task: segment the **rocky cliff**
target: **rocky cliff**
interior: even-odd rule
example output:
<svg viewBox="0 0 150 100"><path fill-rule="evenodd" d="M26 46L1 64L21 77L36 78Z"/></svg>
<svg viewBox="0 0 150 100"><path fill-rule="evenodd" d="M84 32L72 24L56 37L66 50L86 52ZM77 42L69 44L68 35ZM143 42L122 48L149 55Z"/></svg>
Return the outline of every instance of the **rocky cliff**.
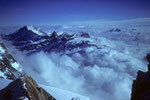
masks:
<svg viewBox="0 0 150 100"><path fill-rule="evenodd" d="M136 80L133 81L132 88L131 100L150 100L150 54L147 55L147 59L149 62L148 67L148 71L146 72L138 71L138 74Z"/></svg>
<svg viewBox="0 0 150 100"><path fill-rule="evenodd" d="M21 71L22 73L22 69L20 65L14 58L11 54L9 54L6 48L0 40L0 77L3 78L13 80L22 76Z"/></svg>
<svg viewBox="0 0 150 100"><path fill-rule="evenodd" d="M31 77L25 76L23 77L25 78L20 78L15 80L8 85L8 86L1 90L0 91L0 100L57 100L49 94L43 89L37 85L37 84Z"/></svg>
<svg viewBox="0 0 150 100"><path fill-rule="evenodd" d="M13 80L9 85L1 90L0 91L0 100L57 100L53 97L43 89L39 87L38 86L36 82L30 77L27 77L22 71L22 67L20 65L8 51L2 42L0 40L0 78L6 79ZM1 82L0 84L1 86Z"/></svg>

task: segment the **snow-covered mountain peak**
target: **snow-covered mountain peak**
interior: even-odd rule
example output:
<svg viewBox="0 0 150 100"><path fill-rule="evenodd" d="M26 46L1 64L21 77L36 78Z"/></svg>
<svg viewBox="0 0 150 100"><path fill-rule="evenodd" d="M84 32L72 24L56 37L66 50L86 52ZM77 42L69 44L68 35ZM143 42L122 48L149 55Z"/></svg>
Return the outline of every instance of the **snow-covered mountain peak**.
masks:
<svg viewBox="0 0 150 100"><path fill-rule="evenodd" d="M49 36L53 37L58 38L58 36L56 32L55 31Z"/></svg>
<svg viewBox="0 0 150 100"><path fill-rule="evenodd" d="M98 47L94 44L96 43L91 42L92 40L92 39L89 34L84 32L77 34L69 34L64 32L63 34L59 35L54 31L52 34L48 35L40 35L36 34L32 31L28 30L33 28L31 27L33 26L24 26L15 33L9 35L5 35L4 34L3 39L9 40L13 42L12 44L17 47L17 49L21 50L21 51L25 50L29 52L26 54L30 54L41 51L48 52L59 52L64 53L66 51L72 51L76 49L81 49L89 47ZM30 42L31 41L33 42Z"/></svg>
<svg viewBox="0 0 150 100"><path fill-rule="evenodd" d="M80 37L89 38L90 38L90 37L89 33L85 32L81 32L80 35Z"/></svg>
<svg viewBox="0 0 150 100"><path fill-rule="evenodd" d="M121 32L121 29L117 28L112 28L114 29L111 29L107 32Z"/></svg>
<svg viewBox="0 0 150 100"><path fill-rule="evenodd" d="M19 29L22 30L26 31L24 30L28 31L32 31L32 32L37 34L40 35L44 35L44 33L40 31L40 28L36 28L31 25L26 25L23 27Z"/></svg>

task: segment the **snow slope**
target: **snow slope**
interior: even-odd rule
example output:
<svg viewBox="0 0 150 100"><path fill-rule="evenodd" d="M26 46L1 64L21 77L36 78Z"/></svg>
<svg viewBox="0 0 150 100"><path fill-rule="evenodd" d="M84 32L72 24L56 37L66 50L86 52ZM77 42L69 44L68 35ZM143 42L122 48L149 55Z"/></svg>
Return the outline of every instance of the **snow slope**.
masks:
<svg viewBox="0 0 150 100"><path fill-rule="evenodd" d="M57 99L55 100L91 100L89 98L75 93L67 91L68 90L64 90L52 87L40 84L39 85L39 86L46 90L46 91L54 97ZM0 78L0 90L6 87L8 84L12 82L11 80L7 80L7 79Z"/></svg>
<svg viewBox="0 0 150 100"><path fill-rule="evenodd" d="M74 98L76 100L90 100L89 97L86 97L72 92L65 90L53 87L43 85L39 84L39 86L40 86L53 96L57 99L55 100L72 100Z"/></svg>
<svg viewBox="0 0 150 100"><path fill-rule="evenodd" d="M31 25L27 25L27 29L39 35L43 35L43 32L40 31L39 29L40 28L36 29Z"/></svg>

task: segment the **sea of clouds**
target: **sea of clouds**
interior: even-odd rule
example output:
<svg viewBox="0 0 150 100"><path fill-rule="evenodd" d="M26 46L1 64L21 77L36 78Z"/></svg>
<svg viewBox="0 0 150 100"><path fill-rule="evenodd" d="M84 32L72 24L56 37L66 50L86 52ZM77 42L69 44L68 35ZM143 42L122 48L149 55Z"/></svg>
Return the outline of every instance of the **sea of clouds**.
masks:
<svg viewBox="0 0 150 100"><path fill-rule="evenodd" d="M57 31L61 31L69 32L72 31L72 33L82 31L89 32L92 37L96 39L95 43L102 49L96 49L91 47L84 49L84 54L75 53L70 56L66 55L68 54L61 55L57 53L52 53L48 54L41 52L27 56L21 52L17 52L14 56L23 66L24 72L31 76L38 82L47 85L53 86L59 88L65 89L71 91L90 97L90 100L130 100L131 95L132 83L135 78L136 80L137 72L138 70L147 71L147 63L145 58L146 54L150 52L150 45L149 47L150 39L150 33L149 26L127 27L121 28L121 32L109 32L109 29L98 27L93 26L77 27L73 26L73 28L66 27ZM136 20L130 20L131 22ZM55 30L50 28L49 30ZM92 27L91 29L88 27Z"/></svg>
<svg viewBox="0 0 150 100"><path fill-rule="evenodd" d="M40 52L29 56L24 57L23 61L22 62L24 67L23 67L26 74L31 75L31 76L40 83L68 90L87 96L91 98L91 100L129 100L131 95L132 82L136 77L138 69L139 70L147 71L147 63L145 59L146 54L149 52L150 48L149 44L144 41L143 40L143 36L140 42L140 40L136 40L131 37L131 39L128 37L119 37L122 33L120 33L118 37L118 34L115 40L113 36L113 38L108 38L108 34L107 36L100 34L100 37L97 38L97 42L96 43L102 49L98 49L91 47L84 49L85 53L84 54L76 53L70 56L63 54L65 55L60 55L56 53L46 54L44 52ZM142 34L147 34L142 31L141 35ZM121 39L122 38L128 38L127 42L126 39ZM112 35L114 34L115 35L117 33L112 33ZM121 40L119 41L117 38Z"/></svg>

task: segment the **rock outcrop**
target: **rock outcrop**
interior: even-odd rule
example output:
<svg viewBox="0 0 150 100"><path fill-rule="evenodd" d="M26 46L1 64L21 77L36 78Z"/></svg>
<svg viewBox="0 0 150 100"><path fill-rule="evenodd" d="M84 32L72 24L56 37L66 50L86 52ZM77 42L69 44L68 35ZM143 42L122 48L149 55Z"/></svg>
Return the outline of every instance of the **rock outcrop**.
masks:
<svg viewBox="0 0 150 100"><path fill-rule="evenodd" d="M21 66L20 65L14 58L11 54L9 54L6 48L0 40L0 77L3 78L13 80L22 76L21 72L22 70Z"/></svg>
<svg viewBox="0 0 150 100"><path fill-rule="evenodd" d="M149 63L148 65L148 71L146 72L138 71L138 74L136 80L133 81L132 89L131 100L150 100L150 65ZM150 54L148 54L147 57L147 59L149 62L150 63Z"/></svg>
<svg viewBox="0 0 150 100"><path fill-rule="evenodd" d="M24 78L17 79L12 82L6 87L4 89L0 90L0 100L57 100L49 94L43 89L39 87L35 81L30 77L26 76L24 76Z"/></svg>

